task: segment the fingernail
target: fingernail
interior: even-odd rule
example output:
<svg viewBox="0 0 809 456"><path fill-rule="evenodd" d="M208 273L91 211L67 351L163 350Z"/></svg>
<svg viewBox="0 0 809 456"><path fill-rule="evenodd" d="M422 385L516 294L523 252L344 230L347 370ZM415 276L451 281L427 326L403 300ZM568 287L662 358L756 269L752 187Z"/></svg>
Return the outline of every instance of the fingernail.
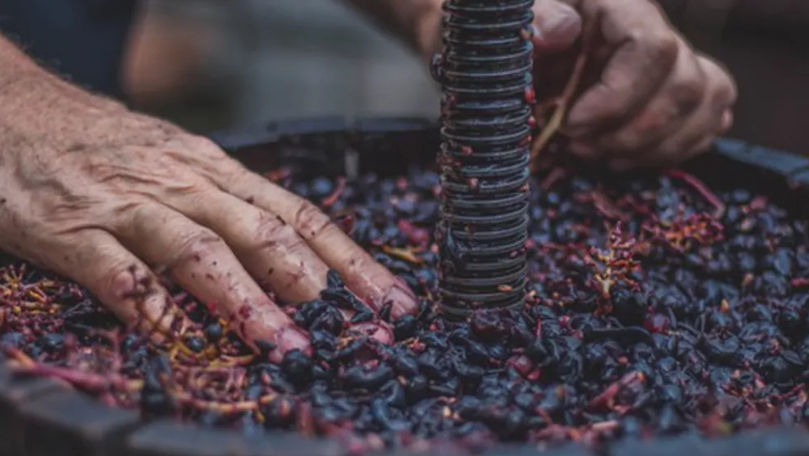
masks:
<svg viewBox="0 0 809 456"><path fill-rule="evenodd" d="M535 9L535 25L536 31L534 39L536 46L542 50L555 51L567 49L576 41L582 30L582 23L580 15L573 7L555 0L548 0L538 3Z"/></svg>
<svg viewBox="0 0 809 456"><path fill-rule="evenodd" d="M391 313L391 317L395 320L405 315L415 313L418 308L415 295L406 283L401 279L398 276L383 300L383 304L390 302L392 303Z"/></svg>
<svg viewBox="0 0 809 456"><path fill-rule="evenodd" d="M276 349L270 353L270 361L276 363L280 362L285 354L290 351L297 349L310 356L312 351L308 335L298 328L294 327L285 327L278 331L275 338Z"/></svg>

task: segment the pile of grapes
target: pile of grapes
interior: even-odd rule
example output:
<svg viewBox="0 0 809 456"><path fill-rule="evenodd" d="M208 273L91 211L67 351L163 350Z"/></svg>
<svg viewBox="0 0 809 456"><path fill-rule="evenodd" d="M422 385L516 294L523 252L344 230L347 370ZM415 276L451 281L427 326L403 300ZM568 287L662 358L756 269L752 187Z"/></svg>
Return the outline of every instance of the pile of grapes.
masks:
<svg viewBox="0 0 809 456"><path fill-rule="evenodd" d="M679 171L637 178L581 177L556 167L531 181L530 237L524 247L529 259L529 288L525 307L504 312L477 311L466 322L444 319L437 302L437 247L432 232L438 218L438 175L418 168L397 179L365 175L346 185L326 177L303 182L288 178L281 183L316 202L323 202L334 219L383 264L407 281L420 297L420 313L394 322L395 342L388 347L351 331L339 308L363 308L334 271L320 299L289 310L297 323L310 332L314 356L291 351L279 366L268 363L263 353L252 353L206 308L178 290L175 299L196 325L161 344L127 331L82 288L15 261L0 267L0 348L10 366L21 374L60 378L112 405L141 409L146 416L171 416L209 426L231 427L250 431L280 428L341 439L352 452L391 446L427 446L447 441L465 448L482 448L499 441L558 443L574 440L595 446L623 436L654 436L690 432L716 436L778 423L809 422L809 315L809 226L764 197L739 188L713 192L693 176Z"/></svg>

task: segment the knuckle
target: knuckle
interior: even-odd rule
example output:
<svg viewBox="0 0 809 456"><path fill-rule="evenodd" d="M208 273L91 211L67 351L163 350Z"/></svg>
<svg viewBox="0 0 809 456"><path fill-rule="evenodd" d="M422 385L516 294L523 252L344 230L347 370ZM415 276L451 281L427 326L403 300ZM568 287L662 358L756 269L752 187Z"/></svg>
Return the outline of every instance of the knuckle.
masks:
<svg viewBox="0 0 809 456"><path fill-rule="evenodd" d="M292 226L286 223L279 217L264 213L261 217L255 229L258 242L257 249L268 249L272 250L282 246L286 249L293 250L302 246L303 241Z"/></svg>
<svg viewBox="0 0 809 456"><path fill-rule="evenodd" d="M226 155L218 145L207 137L196 135L187 135L184 139L184 141L188 147L194 151L194 153L202 156L209 157L221 158Z"/></svg>
<svg viewBox="0 0 809 456"><path fill-rule="evenodd" d="M535 3L534 8L535 24L541 32L538 37L544 49L564 49L572 45L581 34L582 26L582 18L575 8L565 3L554 0L540 0Z"/></svg>
<svg viewBox="0 0 809 456"><path fill-rule="evenodd" d="M230 157L227 157L221 160L222 168L224 171L221 173L236 181L242 181L257 177L257 175L248 169L239 161Z"/></svg>
<svg viewBox="0 0 809 456"><path fill-rule="evenodd" d="M705 93L706 88L703 80L695 75L677 81L672 88L671 95L673 101L676 107L677 116L691 111L699 105Z"/></svg>
<svg viewBox="0 0 809 456"><path fill-rule="evenodd" d="M648 51L652 60L663 65L670 65L674 63L678 55L680 49L680 45L675 35L671 31L667 30L659 33L650 34L646 41Z"/></svg>
<svg viewBox="0 0 809 456"><path fill-rule="evenodd" d="M206 178L207 182L212 183L220 187L228 188L234 185L244 184L248 182L254 182L251 178L253 173L237 160L229 156L220 150L215 152L201 155L197 158L196 168L199 173Z"/></svg>
<svg viewBox="0 0 809 456"><path fill-rule="evenodd" d="M175 186L168 190L166 199L173 198L180 202L180 207L195 208L201 208L210 207L213 202L221 201L222 194L220 190L207 182L196 180L188 180L190 181L180 182Z"/></svg>
<svg viewBox="0 0 809 456"><path fill-rule="evenodd" d="M175 249L177 253L176 257L180 262L191 261L199 262L203 259L215 255L227 246L222 238L207 228L201 228L188 236L183 236L183 238L178 244Z"/></svg>
<svg viewBox="0 0 809 456"><path fill-rule="evenodd" d="M719 88L718 92L719 102L725 106L731 106L735 104L738 96L736 85L731 76L730 76L725 72L721 70L719 77L718 84Z"/></svg>
<svg viewBox="0 0 809 456"><path fill-rule="evenodd" d="M114 227L116 232L126 232L133 228L133 231L146 226L155 218L155 211L152 206L138 202L122 201L116 205L111 213L115 214L116 223ZM160 219L161 223L167 220Z"/></svg>
<svg viewBox="0 0 809 456"><path fill-rule="evenodd" d="M108 217L97 217L100 225L105 227L118 234L129 233L136 231L145 226L150 219L151 212L145 203L139 199L129 198L121 198L112 201L103 207Z"/></svg>
<svg viewBox="0 0 809 456"><path fill-rule="evenodd" d="M210 150L221 151L217 144L205 136L197 135L189 135L189 139L197 148L201 149Z"/></svg>
<svg viewBox="0 0 809 456"><path fill-rule="evenodd" d="M153 286L152 275L141 267L133 262L122 259L115 262L103 272L100 278L100 285L103 294L117 300L132 298L142 297L152 292Z"/></svg>
<svg viewBox="0 0 809 456"><path fill-rule="evenodd" d="M709 58L700 57L700 63L712 87L713 95L715 102L721 104L729 106L734 104L738 96L736 84L734 80L730 74L718 64Z"/></svg>
<svg viewBox="0 0 809 456"><path fill-rule="evenodd" d="M327 215L322 212L319 208L307 200L301 199L295 215L295 223L301 236L305 239L315 239L331 226L331 221Z"/></svg>

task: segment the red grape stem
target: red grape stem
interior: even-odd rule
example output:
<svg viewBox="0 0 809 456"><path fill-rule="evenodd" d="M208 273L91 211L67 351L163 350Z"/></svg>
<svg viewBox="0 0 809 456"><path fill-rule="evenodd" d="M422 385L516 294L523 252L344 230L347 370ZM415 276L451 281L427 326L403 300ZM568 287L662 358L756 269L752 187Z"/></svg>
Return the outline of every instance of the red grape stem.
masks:
<svg viewBox="0 0 809 456"><path fill-rule="evenodd" d="M570 77L561 95L547 102L537 106L536 113L537 118L544 118L547 111L553 108L553 113L537 136L531 150L531 165L533 171L537 171L539 166L539 158L541 153L561 128L573 98L578 89L589 59L589 55L599 19L596 18L586 25L582 37L582 48L576 60Z"/></svg>
<svg viewBox="0 0 809 456"><path fill-rule="evenodd" d="M713 206L715 210L713 214L714 218L721 219L725 212L726 206L721 200L708 186L695 176L680 169L672 169L665 172L669 177L680 180L692 187L696 191L707 200L707 202Z"/></svg>

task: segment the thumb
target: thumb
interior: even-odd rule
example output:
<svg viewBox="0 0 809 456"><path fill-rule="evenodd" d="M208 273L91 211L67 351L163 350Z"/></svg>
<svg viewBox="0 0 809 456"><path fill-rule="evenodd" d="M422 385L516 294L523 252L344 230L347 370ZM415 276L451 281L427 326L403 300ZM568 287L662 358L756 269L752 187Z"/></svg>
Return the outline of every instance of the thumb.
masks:
<svg viewBox="0 0 809 456"><path fill-rule="evenodd" d="M538 52L555 52L565 50L573 45L581 33L582 29L582 19L578 12L571 6L558 0L536 0L533 10L535 15L534 24L536 29L534 37L534 45Z"/></svg>

